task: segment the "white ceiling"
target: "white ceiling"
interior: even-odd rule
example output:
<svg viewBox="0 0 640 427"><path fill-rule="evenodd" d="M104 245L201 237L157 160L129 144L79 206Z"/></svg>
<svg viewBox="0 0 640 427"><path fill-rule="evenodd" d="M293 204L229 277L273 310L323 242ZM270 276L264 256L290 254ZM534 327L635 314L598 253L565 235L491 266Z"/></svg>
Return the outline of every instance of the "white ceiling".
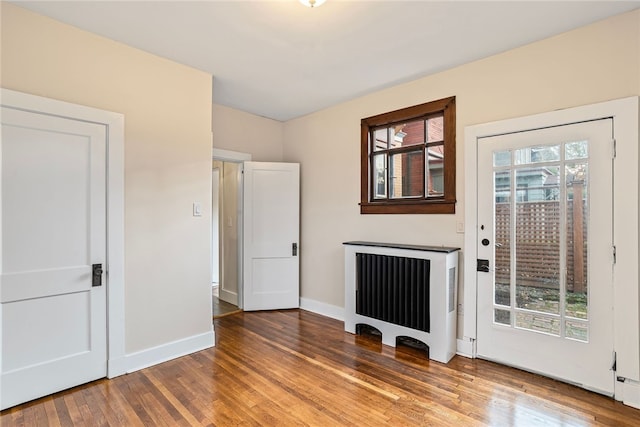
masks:
<svg viewBox="0 0 640 427"><path fill-rule="evenodd" d="M640 1L454 1L421 1L329 0L321 7L310 9L293 0L228 1L211 0L207 1L15 1L18 5L81 28L213 74L214 78L214 102L281 121L286 121L377 90L443 70L557 34L604 18L640 7Z"/></svg>

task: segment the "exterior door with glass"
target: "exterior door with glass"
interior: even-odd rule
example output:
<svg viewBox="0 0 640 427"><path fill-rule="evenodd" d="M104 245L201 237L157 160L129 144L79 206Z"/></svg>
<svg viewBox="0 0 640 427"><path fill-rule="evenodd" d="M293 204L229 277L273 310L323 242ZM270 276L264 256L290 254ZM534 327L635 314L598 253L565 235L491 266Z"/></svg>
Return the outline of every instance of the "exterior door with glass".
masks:
<svg viewBox="0 0 640 427"><path fill-rule="evenodd" d="M478 141L478 258L477 289L478 297L477 356L553 377L608 395L614 393L613 310L613 178L612 119L604 119L484 138Z"/></svg>

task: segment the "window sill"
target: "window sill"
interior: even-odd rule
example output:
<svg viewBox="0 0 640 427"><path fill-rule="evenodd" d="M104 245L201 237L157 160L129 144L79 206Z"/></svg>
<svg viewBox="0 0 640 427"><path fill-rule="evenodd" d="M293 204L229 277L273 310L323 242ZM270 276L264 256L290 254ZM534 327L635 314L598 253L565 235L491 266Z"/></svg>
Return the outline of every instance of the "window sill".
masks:
<svg viewBox="0 0 640 427"><path fill-rule="evenodd" d="M455 214L455 201L447 200L434 200L422 201L405 201L383 202L364 202L360 203L360 213L363 214Z"/></svg>

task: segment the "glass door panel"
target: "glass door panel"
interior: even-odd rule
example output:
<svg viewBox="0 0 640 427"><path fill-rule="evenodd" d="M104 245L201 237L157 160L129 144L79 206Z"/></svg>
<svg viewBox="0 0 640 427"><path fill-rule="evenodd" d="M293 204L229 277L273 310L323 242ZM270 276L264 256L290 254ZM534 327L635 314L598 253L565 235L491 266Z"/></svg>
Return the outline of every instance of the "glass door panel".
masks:
<svg viewBox="0 0 640 427"><path fill-rule="evenodd" d="M586 257L584 209L587 162L565 164L565 156L561 154L588 150L588 142L545 145L538 144L513 151L513 160L503 151L493 152L494 178L495 282L494 298L495 322L559 336L563 335L561 326L567 316L586 320ZM573 321L564 323L568 338L577 339L585 335L589 325L585 323ZM516 316L506 315L509 311L516 312ZM567 278L570 285L567 289ZM515 323L511 324L512 316Z"/></svg>

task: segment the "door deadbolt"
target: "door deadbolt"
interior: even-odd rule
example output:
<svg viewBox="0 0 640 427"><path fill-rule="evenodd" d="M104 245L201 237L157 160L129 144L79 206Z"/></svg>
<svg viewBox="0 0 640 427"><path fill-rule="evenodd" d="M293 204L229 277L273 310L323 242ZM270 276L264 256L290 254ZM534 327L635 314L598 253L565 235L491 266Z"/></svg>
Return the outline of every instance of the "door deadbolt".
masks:
<svg viewBox="0 0 640 427"><path fill-rule="evenodd" d="M484 238L481 242L483 246L487 246L491 243L490 242L488 239Z"/></svg>
<svg viewBox="0 0 640 427"><path fill-rule="evenodd" d="M477 271L480 272L490 272L489 261L488 259L477 259Z"/></svg>
<svg viewBox="0 0 640 427"><path fill-rule="evenodd" d="M92 287L97 287L102 286L102 275L103 273L102 264L93 264L92 267Z"/></svg>

